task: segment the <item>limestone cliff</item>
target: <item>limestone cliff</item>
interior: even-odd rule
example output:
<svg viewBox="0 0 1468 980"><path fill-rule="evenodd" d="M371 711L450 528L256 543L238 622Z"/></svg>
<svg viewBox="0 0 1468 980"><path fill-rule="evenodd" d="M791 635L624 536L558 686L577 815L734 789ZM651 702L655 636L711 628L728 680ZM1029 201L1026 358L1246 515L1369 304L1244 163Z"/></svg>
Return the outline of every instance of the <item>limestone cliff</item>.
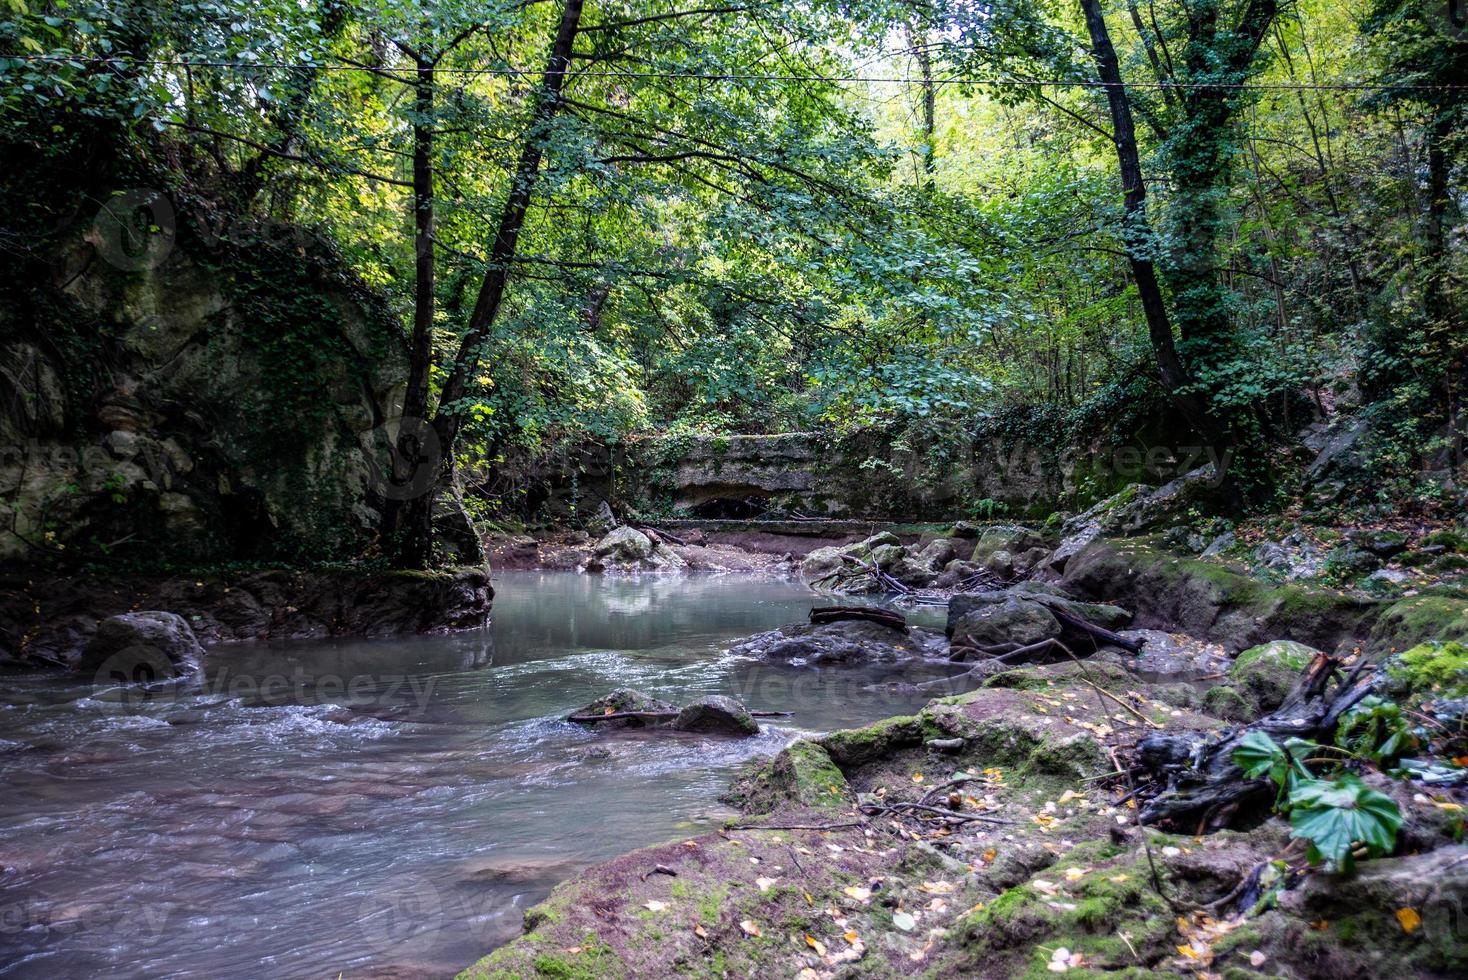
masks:
<svg viewBox="0 0 1468 980"><path fill-rule="evenodd" d="M294 560L351 558L370 541L380 504L373 482L375 453L406 374L405 351L392 313L321 240L301 230L234 225L227 236L208 236L184 207L162 197L141 200L155 224L136 228L139 201L122 198L80 215L41 249L0 260L0 560L34 561L40 558L175 560Z"/></svg>

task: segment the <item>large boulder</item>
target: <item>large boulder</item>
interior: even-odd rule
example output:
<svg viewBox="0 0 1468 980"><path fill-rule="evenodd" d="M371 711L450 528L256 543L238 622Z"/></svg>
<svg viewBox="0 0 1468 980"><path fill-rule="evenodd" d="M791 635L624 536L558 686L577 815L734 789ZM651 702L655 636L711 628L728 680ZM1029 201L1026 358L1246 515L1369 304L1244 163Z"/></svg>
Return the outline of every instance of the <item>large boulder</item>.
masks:
<svg viewBox="0 0 1468 980"><path fill-rule="evenodd" d="M847 620L821 624L793 624L753 636L731 647L729 653L773 661L782 661L797 665L822 666L840 664L889 663L920 659L933 659L947 657L947 644L941 634L933 630L912 627L905 633L895 628L874 622Z"/></svg>
<svg viewBox="0 0 1468 980"><path fill-rule="evenodd" d="M809 582L829 577L843 570L846 566L843 556L844 548L837 546L830 546L816 549L806 555L801 564L802 574Z"/></svg>
<svg viewBox="0 0 1468 980"><path fill-rule="evenodd" d="M1130 624L1131 616L1127 610L1108 604L1077 601L1062 594L1054 587L1031 581L1000 590L955 596L949 601L947 631L955 645L988 646L1011 642L1023 645L1057 637L1069 644L1081 644L1087 652L1095 647L1089 634L1068 625L1056 616L1057 612L1114 631Z"/></svg>
<svg viewBox="0 0 1468 980"><path fill-rule="evenodd" d="M971 556L971 560L981 562L994 553L1003 551L1011 555L1018 555L1032 548L1044 547L1045 541L1037 532L1019 525L998 525L986 529L979 538Z"/></svg>
<svg viewBox="0 0 1468 980"><path fill-rule="evenodd" d="M99 683L138 683L191 674L201 669L203 650L188 622L177 614L165 611L137 611L113 616L102 621L83 651L77 668L81 673L94 676Z"/></svg>
<svg viewBox="0 0 1468 980"><path fill-rule="evenodd" d="M1189 507L1205 497L1217 487L1216 469L1211 463L1186 473L1155 489L1139 484L1133 484L1067 521L1063 527L1064 537L1049 559L1050 567L1062 572L1069 560L1102 535L1133 535L1162 525L1169 518L1180 515Z"/></svg>
<svg viewBox="0 0 1468 980"><path fill-rule="evenodd" d="M1050 611L1042 604L1007 593L982 593L974 596L957 596L950 601L947 632L953 647L990 647L1008 643L1025 645L1060 637L1063 628Z"/></svg>
<svg viewBox="0 0 1468 980"><path fill-rule="evenodd" d="M949 562L959 558L959 540L954 538L939 538L929 542L908 559L934 573L941 572Z"/></svg>
<svg viewBox="0 0 1468 980"><path fill-rule="evenodd" d="M1299 680L1303 672L1320 652L1305 644L1288 640L1275 640L1247 649L1239 654L1229 672L1230 679L1242 690L1248 691L1262 715L1277 709Z"/></svg>
<svg viewBox="0 0 1468 980"><path fill-rule="evenodd" d="M594 551L597 557L619 562L630 563L650 559L654 551L654 542L640 530L624 525L613 529L596 544Z"/></svg>
<svg viewBox="0 0 1468 980"><path fill-rule="evenodd" d="M760 728L743 704L728 696L712 695L684 706L671 724L675 730L698 733L734 736L750 736L759 734Z"/></svg>

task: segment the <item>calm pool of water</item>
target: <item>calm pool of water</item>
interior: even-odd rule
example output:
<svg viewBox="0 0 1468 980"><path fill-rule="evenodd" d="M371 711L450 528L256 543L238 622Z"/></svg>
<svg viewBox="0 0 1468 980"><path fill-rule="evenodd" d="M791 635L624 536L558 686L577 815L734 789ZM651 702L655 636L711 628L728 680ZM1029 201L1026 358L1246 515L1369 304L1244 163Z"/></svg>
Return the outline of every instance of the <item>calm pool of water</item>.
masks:
<svg viewBox="0 0 1468 980"><path fill-rule="evenodd" d="M798 733L848 727L913 709L925 699L869 687L890 677L878 669L815 672L749 663L721 653L732 639L803 618L817 597L796 582L737 576L615 578L558 573L508 573L497 577L493 627L475 633L387 640L223 646L209 652L203 691L140 700L57 677L0 677L0 977L275 977L448 976L519 932L522 910L575 870L630 849L711 829L727 814L715 799L744 759L774 751ZM596 734L561 720L568 712L615 687L636 687L678 703L710 692L734 695L756 709L792 711L752 740Z"/></svg>

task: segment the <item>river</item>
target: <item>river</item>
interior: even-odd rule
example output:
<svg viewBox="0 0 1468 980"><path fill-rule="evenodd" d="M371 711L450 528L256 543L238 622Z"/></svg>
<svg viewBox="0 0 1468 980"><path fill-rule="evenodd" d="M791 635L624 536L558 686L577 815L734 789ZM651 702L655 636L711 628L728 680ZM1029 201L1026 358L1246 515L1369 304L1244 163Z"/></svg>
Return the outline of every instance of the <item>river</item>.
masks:
<svg viewBox="0 0 1468 980"><path fill-rule="evenodd" d="M777 750L795 735L853 726L917 708L926 698L880 689L885 674L877 667L818 672L748 662L721 652L735 638L803 618L817 597L797 582L751 576L609 577L529 572L499 574L491 628L447 636L220 646L208 651L202 690L145 698L56 676L0 676L0 977L447 977L519 932L523 910L580 868L636 847L706 832L729 815L716 798L745 759ZM616 687L634 687L678 703L713 692L739 697L752 708L793 712L748 741L675 735L602 735L562 720L571 710Z"/></svg>

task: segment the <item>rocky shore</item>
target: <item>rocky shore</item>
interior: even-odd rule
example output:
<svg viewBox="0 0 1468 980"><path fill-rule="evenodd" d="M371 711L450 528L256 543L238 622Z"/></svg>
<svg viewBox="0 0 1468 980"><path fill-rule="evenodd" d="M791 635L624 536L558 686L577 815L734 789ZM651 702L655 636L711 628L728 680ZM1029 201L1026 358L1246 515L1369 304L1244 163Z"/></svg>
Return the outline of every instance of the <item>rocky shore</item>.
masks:
<svg viewBox="0 0 1468 980"><path fill-rule="evenodd" d="M70 576L63 578L14 574L0 578L0 667L67 667L76 664L102 620L139 610L168 612L182 618L202 645L262 640L309 639L343 635L370 636L462 630L487 626L493 593L487 568L464 568L425 572L347 568L318 570L280 569L239 573L174 576Z"/></svg>
<svg viewBox="0 0 1468 980"><path fill-rule="evenodd" d="M1082 975L1276 977L1371 975L1457 976L1468 968L1461 910L1468 899L1463 722L1468 686L1468 597L1453 582L1418 580L1387 593L1275 576L1220 549L1204 558L1147 529L1132 509L1133 537L1080 528L1084 541L1023 528L1043 555L995 547L1004 566L1021 554L1029 576L1007 579L972 554L1013 528L903 542L869 538L808 553L803 572L817 583L834 575L859 592L875 570L912 573L912 590L937 594L939 577L956 569L970 585L948 601L948 628L940 635L861 622L794 624L736 645L736 654L825 669L874 660L959 661L967 668L917 714L796 742L745 771L726 796L744 815L721 830L625 855L567 881L525 916L525 934L465 971L463 978L727 976L837 977ZM1264 769L1244 771L1234 750L1246 734L1287 731L1295 707L1327 718L1308 772L1275 788ZM1301 789L1354 794L1362 806L1398 822L1385 845L1357 825L1328 860L1290 793ZM1116 644L1074 635L1076 620L1113 632ZM1356 813L1346 803L1309 812L1316 820ZM1039 637L1058 640L1065 653L1031 653ZM1189 809L1221 780L1218 804Z"/></svg>

